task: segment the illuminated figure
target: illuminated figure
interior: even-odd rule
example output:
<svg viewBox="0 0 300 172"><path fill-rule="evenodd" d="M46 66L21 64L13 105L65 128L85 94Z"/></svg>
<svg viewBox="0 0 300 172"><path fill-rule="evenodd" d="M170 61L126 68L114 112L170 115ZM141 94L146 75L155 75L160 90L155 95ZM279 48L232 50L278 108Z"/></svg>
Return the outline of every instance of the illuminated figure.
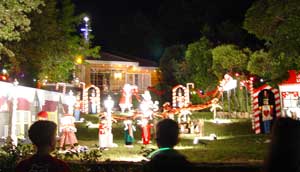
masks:
<svg viewBox="0 0 300 172"><path fill-rule="evenodd" d="M81 105L81 101L78 97L74 106L74 116L76 120L76 121L80 121L80 115L81 111L80 113Z"/></svg>
<svg viewBox="0 0 300 172"><path fill-rule="evenodd" d="M219 102L218 98L214 98L212 101L212 102L211 106L210 111L213 112L213 119L215 122L216 118L217 108L222 109L222 105L221 107L218 103L218 100Z"/></svg>
<svg viewBox="0 0 300 172"><path fill-rule="evenodd" d="M141 123L142 131L142 141L144 145L146 145L150 143L151 139L151 129L153 125L151 123L150 125L147 119L142 119Z"/></svg>
<svg viewBox="0 0 300 172"><path fill-rule="evenodd" d="M66 96L66 103L68 106L68 114L72 114L73 116L74 110L74 106L76 102L76 98L73 94L73 92L71 89L68 96Z"/></svg>
<svg viewBox="0 0 300 172"><path fill-rule="evenodd" d="M126 120L124 121L125 129L124 127L125 135L125 145L128 147L133 147L134 137L133 132L136 131L136 130L133 124L132 125L132 120Z"/></svg>
<svg viewBox="0 0 300 172"><path fill-rule="evenodd" d="M178 123L182 123L181 122L185 123L189 123L190 121L190 115L192 115L191 111L187 109L181 109L179 113L178 119Z"/></svg>
<svg viewBox="0 0 300 172"><path fill-rule="evenodd" d="M127 108L128 112L130 112L132 107L132 95L136 95L137 93L137 87L135 86L133 86L129 84L125 84L122 90L121 96L120 98L119 105L121 109L122 113L124 113Z"/></svg>
<svg viewBox="0 0 300 172"><path fill-rule="evenodd" d="M96 94L94 88L91 93L91 96L89 97L90 101L90 111L92 114L96 114L97 112L96 98Z"/></svg>
<svg viewBox="0 0 300 172"><path fill-rule="evenodd" d="M269 103L268 94L266 90L264 92L263 103L264 104L260 107L262 115L262 119L264 126L264 133L270 133L270 128L272 117L272 105L269 105Z"/></svg>
<svg viewBox="0 0 300 172"><path fill-rule="evenodd" d="M113 101L111 96L107 96L109 97L104 101L104 105L107 111L105 116L105 118L107 121L107 141L108 147L114 147L113 141L112 126L112 119L113 121L112 114L112 110L114 106L114 101Z"/></svg>
<svg viewBox="0 0 300 172"><path fill-rule="evenodd" d="M75 118L70 114L63 114L65 115L61 118L60 129L61 134L60 141L60 148L70 147L71 149L75 147L75 143L76 145L78 142L76 137L75 132L77 132L77 130L74 124L75 120Z"/></svg>
<svg viewBox="0 0 300 172"><path fill-rule="evenodd" d="M143 117L151 120L153 119L153 114L154 110L158 110L158 101L155 105L153 102L149 91L145 91L144 94L142 94L143 99L140 105L140 108L143 114Z"/></svg>
<svg viewBox="0 0 300 172"><path fill-rule="evenodd" d="M188 132L189 131L191 130L191 126L190 115L192 115L191 111L187 109L181 109L178 116L178 125L179 123L180 131L181 133L185 133L187 128Z"/></svg>
<svg viewBox="0 0 300 172"><path fill-rule="evenodd" d="M185 98L183 94L183 90L182 89L178 89L178 96L176 97L177 107L182 108L183 107L185 102Z"/></svg>
<svg viewBox="0 0 300 172"><path fill-rule="evenodd" d="M99 130L98 134L99 138L99 147L100 149L104 149L108 147L108 140L107 136L108 130L107 121L106 119L102 119L99 124Z"/></svg>

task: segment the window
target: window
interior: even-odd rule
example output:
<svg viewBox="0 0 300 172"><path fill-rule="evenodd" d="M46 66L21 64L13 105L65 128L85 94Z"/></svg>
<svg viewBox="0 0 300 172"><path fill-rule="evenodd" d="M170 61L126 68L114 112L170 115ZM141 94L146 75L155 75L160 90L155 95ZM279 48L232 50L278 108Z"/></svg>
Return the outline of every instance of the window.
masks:
<svg viewBox="0 0 300 172"><path fill-rule="evenodd" d="M93 69L91 70L90 79L91 83L97 87L102 91L108 91L110 88L110 73L106 71L101 71Z"/></svg>
<svg viewBox="0 0 300 172"><path fill-rule="evenodd" d="M150 74L127 74L127 83L138 86L140 92L141 91L147 90L148 87L151 86L151 79Z"/></svg>

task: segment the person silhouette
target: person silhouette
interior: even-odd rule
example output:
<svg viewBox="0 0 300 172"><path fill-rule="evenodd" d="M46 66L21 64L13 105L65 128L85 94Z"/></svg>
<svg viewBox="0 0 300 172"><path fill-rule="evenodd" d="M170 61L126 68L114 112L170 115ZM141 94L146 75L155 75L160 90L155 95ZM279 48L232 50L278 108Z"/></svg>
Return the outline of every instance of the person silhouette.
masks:
<svg viewBox="0 0 300 172"><path fill-rule="evenodd" d="M39 120L32 124L28 131L30 140L36 148L37 149L36 153L29 158L22 161L18 163L16 168L16 172L68 172L72 172L71 171L68 165L64 162L51 156L50 154L54 149L55 151L56 143L56 136L57 126L54 122L45 120Z"/></svg>
<svg viewBox="0 0 300 172"><path fill-rule="evenodd" d="M176 121L175 121L171 119L163 119L157 123L156 130L156 139L157 145L159 149L158 149L151 153L148 157L151 160L146 164L145 171L150 172L170 171L177 172L192 171L193 167L191 163L186 159L186 157L181 154L176 150L175 151L174 146L178 143L179 139L179 127Z"/></svg>
<svg viewBox="0 0 300 172"><path fill-rule="evenodd" d="M293 172L299 172L300 170L300 121L290 118L286 118L282 117L275 120L274 125L272 129L271 136L271 140L268 153L267 154L264 165L264 172L280 172L284 171Z"/></svg>

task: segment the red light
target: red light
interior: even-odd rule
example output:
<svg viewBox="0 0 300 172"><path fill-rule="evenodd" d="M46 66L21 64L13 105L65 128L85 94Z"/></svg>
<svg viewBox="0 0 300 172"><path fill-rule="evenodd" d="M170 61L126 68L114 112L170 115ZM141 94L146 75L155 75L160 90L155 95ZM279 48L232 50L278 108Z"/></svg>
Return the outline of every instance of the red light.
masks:
<svg viewBox="0 0 300 172"><path fill-rule="evenodd" d="M253 81L254 79L254 77L250 77L250 80Z"/></svg>
<svg viewBox="0 0 300 172"><path fill-rule="evenodd" d="M239 77L240 74L239 73L235 73L235 76L238 77Z"/></svg>
<svg viewBox="0 0 300 172"><path fill-rule="evenodd" d="M3 75L1 77L0 76L1 80L6 81L7 79L7 77Z"/></svg>

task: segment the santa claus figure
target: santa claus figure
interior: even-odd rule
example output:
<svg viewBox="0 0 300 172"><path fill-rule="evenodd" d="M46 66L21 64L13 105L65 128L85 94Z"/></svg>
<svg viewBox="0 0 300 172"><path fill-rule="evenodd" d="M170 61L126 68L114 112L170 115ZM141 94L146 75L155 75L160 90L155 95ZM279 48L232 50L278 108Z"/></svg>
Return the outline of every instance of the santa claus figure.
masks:
<svg viewBox="0 0 300 172"><path fill-rule="evenodd" d="M122 113L124 113L126 109L129 111L131 110L132 104L132 88L130 84L125 84L122 90L121 96L120 98L119 105L121 109Z"/></svg>
<svg viewBox="0 0 300 172"><path fill-rule="evenodd" d="M76 137L75 132L77 132L77 130L74 124L75 120L75 118L70 114L63 114L65 115L61 118L60 129L61 136L60 139L60 148L71 148L71 149L75 147L75 146L78 142Z"/></svg>

